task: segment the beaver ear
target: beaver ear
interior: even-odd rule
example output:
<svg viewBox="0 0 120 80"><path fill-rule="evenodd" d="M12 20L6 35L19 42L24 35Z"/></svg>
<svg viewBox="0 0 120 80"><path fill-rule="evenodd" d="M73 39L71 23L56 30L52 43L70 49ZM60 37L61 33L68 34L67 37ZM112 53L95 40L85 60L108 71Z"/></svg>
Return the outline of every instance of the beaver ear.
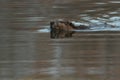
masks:
<svg viewBox="0 0 120 80"><path fill-rule="evenodd" d="M75 25L71 22L69 22L70 27L71 26L73 26Z"/></svg>

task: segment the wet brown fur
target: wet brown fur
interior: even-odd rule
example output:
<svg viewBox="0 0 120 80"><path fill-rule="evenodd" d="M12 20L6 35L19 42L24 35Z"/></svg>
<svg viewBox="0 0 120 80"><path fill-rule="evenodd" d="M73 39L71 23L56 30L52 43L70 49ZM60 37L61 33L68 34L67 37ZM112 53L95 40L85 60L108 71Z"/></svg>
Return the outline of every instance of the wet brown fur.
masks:
<svg viewBox="0 0 120 80"><path fill-rule="evenodd" d="M76 32L74 30L82 29L86 29L89 27L87 26L83 26L85 25L77 26L77 28L74 24L69 21L54 21L50 22L50 30L51 28L50 34L51 38L59 38L72 37L72 34Z"/></svg>

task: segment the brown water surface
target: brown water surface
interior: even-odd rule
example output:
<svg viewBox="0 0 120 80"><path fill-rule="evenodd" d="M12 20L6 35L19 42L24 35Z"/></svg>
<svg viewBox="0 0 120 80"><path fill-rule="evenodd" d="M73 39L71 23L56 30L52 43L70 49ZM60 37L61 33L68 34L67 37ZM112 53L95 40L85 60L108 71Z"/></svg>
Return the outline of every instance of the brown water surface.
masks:
<svg viewBox="0 0 120 80"><path fill-rule="evenodd" d="M83 22L84 21L89 21L85 19L93 18L91 19L97 19L97 17L102 18L108 19L115 16L120 16L120 1L104 0L1 0L0 3L1 7L0 12L1 10L0 17L0 54L1 54L0 59L0 80L120 80L120 62L119 64L120 57L119 51L120 45L120 31L114 32L81 32L74 34L72 38L56 39L50 39L49 33L39 33L35 31L42 28L48 28L50 21L56 19L63 19L79 21Z"/></svg>

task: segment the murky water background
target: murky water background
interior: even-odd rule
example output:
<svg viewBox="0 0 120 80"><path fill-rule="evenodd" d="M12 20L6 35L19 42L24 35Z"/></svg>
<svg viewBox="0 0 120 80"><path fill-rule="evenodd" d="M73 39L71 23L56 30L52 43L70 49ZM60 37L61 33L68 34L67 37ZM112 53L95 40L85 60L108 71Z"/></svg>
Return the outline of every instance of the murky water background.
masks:
<svg viewBox="0 0 120 80"><path fill-rule="evenodd" d="M120 0L113 1L115 0L0 0L0 8L1 6L0 13L0 55L1 53L0 60L0 80L119 80L120 70L120 65L119 61L120 56L119 51L120 45L119 41L120 41L120 31L108 32L81 32L74 34L72 38L58 39L50 39L49 33L40 33L36 31L42 28L48 28L50 20L58 19L62 19L71 20L90 23L93 22L97 23L102 22L108 22L114 25L119 27L120 15Z"/></svg>

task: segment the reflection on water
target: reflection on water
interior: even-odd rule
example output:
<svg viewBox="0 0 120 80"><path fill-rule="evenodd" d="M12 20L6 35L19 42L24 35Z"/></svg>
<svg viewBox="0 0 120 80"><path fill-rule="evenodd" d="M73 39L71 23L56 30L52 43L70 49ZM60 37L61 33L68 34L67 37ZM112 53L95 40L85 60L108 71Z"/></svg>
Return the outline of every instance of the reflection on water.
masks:
<svg viewBox="0 0 120 80"><path fill-rule="evenodd" d="M119 56L120 49L119 51L120 43L119 45L120 37L120 33L117 29L119 29L120 25L120 4L119 6L120 1L116 0L117 1L109 0L53 0L1 0L0 3L1 7L0 20L0 55L1 53L0 60L0 80L119 80L120 70L119 60ZM72 38L58 39L50 39L49 34L49 22L55 19L62 19L81 22L85 23L98 25L102 23L107 22L108 24L118 26L112 33L113 28L110 33L109 31L103 32L96 32L94 31L90 32L82 31L78 33L74 34ZM98 26L97 30L100 29ZM36 32L40 31L41 33Z"/></svg>
<svg viewBox="0 0 120 80"><path fill-rule="evenodd" d="M80 33L76 34L73 38L67 39L50 39L49 37L49 33L30 33L22 32L18 33L17 31L17 33L13 35L13 37L8 45L9 46L4 47L3 53L1 57L0 56L1 61L0 62L0 71L1 69L0 75L0 79L3 80L7 79L8 80L47 80L45 79L54 80L59 80L57 79L66 80L73 80L78 79L89 80L87 79L96 80L106 80L110 79L111 80L115 80L113 79L119 80L119 52L119 46L120 48L119 39L119 32L111 33L113 32L105 33L86 33ZM4 50L7 48L10 49L9 52Z"/></svg>

